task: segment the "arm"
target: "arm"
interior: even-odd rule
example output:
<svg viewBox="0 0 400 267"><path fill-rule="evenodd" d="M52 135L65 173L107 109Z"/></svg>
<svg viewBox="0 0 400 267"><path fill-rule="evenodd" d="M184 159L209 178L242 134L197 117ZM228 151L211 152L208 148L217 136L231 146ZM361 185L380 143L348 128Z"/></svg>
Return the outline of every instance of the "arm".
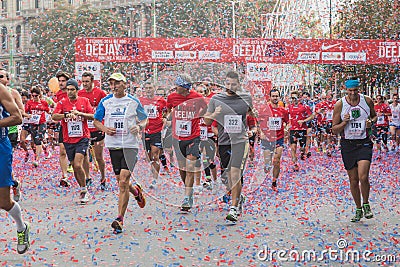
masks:
<svg viewBox="0 0 400 267"><path fill-rule="evenodd" d="M343 101L339 101L335 104L334 109L332 121L332 131L334 134L338 134L343 131L350 119L350 114L346 114L344 115L344 119L342 122L341 118L342 102Z"/></svg>
<svg viewBox="0 0 400 267"><path fill-rule="evenodd" d="M374 104L372 99L371 98L366 96L366 101L370 109L370 116L368 120L367 121L366 126L367 128L371 128L373 123L377 123L376 122L378 118L378 117L374 108Z"/></svg>
<svg viewBox="0 0 400 267"><path fill-rule="evenodd" d="M11 116L4 118L0 120L0 127L6 127L18 125L22 123L22 117L19 109L10 92L2 85L0 85L0 102Z"/></svg>
<svg viewBox="0 0 400 267"><path fill-rule="evenodd" d="M62 112L62 102L58 102L56 107L52 115L52 120L56 121L60 121L64 119L66 116L66 114L60 112Z"/></svg>
<svg viewBox="0 0 400 267"><path fill-rule="evenodd" d="M27 117L27 114L25 112L25 108L23 104L21 96L18 92L18 91L14 89L13 88L11 92L14 99L20 111L22 116L25 117Z"/></svg>

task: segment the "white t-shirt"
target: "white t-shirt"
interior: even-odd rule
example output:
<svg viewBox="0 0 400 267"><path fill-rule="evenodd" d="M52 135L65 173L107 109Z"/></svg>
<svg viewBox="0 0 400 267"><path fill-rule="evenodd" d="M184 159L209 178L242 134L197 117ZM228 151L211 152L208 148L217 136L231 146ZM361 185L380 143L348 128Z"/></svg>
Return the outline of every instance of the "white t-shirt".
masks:
<svg viewBox="0 0 400 267"><path fill-rule="evenodd" d="M125 97L117 98L112 95L109 95L101 100L96 110L94 117L96 120L103 121L106 127L111 127L116 129L116 133L114 136L106 135L105 138L105 146L108 148L138 148L141 136L132 134L129 129L139 122L147 118L147 116L143 107L138 99L128 94Z"/></svg>

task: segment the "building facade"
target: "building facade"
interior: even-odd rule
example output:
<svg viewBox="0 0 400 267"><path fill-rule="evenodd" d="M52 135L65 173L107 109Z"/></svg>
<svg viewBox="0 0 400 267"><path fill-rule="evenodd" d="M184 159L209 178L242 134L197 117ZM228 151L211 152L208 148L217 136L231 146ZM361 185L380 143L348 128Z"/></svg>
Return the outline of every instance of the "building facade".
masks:
<svg viewBox="0 0 400 267"><path fill-rule="evenodd" d="M0 66L7 69L11 74L13 87L18 88L23 88L27 80L27 72L31 58L37 56L37 52L34 46L31 45L31 36L29 20L48 10L56 8L60 5L68 5L72 8L76 8L82 5L89 5L95 8L113 10L120 18L121 22L128 26L127 37L144 37L151 36L151 21L152 9L155 4L155 0L24 0L1 0L0 28Z"/></svg>

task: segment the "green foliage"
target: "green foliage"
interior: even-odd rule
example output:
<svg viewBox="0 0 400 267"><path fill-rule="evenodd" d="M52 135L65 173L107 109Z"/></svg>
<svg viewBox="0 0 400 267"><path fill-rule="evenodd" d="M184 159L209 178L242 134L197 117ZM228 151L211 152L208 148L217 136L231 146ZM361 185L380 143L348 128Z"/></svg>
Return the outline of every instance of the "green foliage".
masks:
<svg viewBox="0 0 400 267"><path fill-rule="evenodd" d="M227 38L233 36L233 24L232 17L233 5L231 0L212 1L198 0L169 0L160 2L157 7L157 36L162 37L223 37ZM275 1L265 1L260 0L240 1L236 0L235 7L236 35L239 37L261 37L262 23L261 24L262 15L271 11Z"/></svg>
<svg viewBox="0 0 400 267"><path fill-rule="evenodd" d="M67 6L56 9L47 11L29 22L31 29L31 43L36 47L38 52L37 57L32 58L28 74L31 79L30 83L45 83L59 71L62 70L70 73L74 73L75 55L75 38L80 36L85 37L120 37L125 35L126 31L124 24L119 22L114 14L107 10L100 10L91 8L84 6L78 9L74 10Z"/></svg>
<svg viewBox="0 0 400 267"><path fill-rule="evenodd" d="M375 39L400 40L400 2L391 0L358 0L356 1L344 1L341 11L341 18L335 27L335 31L337 38L354 39ZM363 82L363 84L370 85L374 87L386 87L393 86L399 79L399 65L357 65L356 70Z"/></svg>

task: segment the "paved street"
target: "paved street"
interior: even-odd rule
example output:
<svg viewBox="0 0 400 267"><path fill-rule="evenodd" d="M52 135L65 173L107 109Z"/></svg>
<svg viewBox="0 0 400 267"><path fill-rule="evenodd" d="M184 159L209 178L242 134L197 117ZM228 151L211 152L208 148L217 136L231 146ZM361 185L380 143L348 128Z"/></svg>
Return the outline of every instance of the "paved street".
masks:
<svg viewBox="0 0 400 267"><path fill-rule="evenodd" d="M226 224L227 205L218 200L224 190L204 191L195 196L195 207L190 214L181 214L178 207L184 194L177 175L163 176L165 181L154 190L149 189L150 176L149 165L140 160L135 173L146 191L147 205L141 210L132 197L130 201L122 235L113 234L110 225L117 214L117 188L108 162L108 177L113 185L107 192L99 191L99 174L94 175L95 183L91 190L92 198L88 206L77 205L78 195L76 182L70 190L56 186L59 176L57 156L43 162L36 170L30 164L22 162L22 153L17 152L15 156L15 172L17 177L23 180L23 196L20 202L25 217L31 224L31 250L23 255L17 255L15 225L4 211L0 213L1 228L0 233L0 266L228 266L400 266L399 201L399 154L390 154L379 161L373 161L371 176L371 205L376 217L370 220L363 219L360 223L349 223L355 209L349 191L348 180L339 157L328 158L314 152L311 158L302 162L300 172L293 173L288 163L288 154L285 150L283 160L283 171L279 183L279 194L270 189L270 180L265 178L260 161L256 163L256 167L246 172L245 190L247 197L243 214L236 225ZM316 253L315 259L299 259L295 262L291 260L297 252L301 255L311 251ZM359 252L360 263L345 258L345 251ZM320 257L324 250L337 250L336 257ZM375 256L386 257L385 263L370 262L366 260L376 260ZM274 251L285 250L286 254L279 259ZM397 256L397 262L391 262L393 255ZM340 251L338 246L346 248ZM265 249L267 254L259 252Z"/></svg>

